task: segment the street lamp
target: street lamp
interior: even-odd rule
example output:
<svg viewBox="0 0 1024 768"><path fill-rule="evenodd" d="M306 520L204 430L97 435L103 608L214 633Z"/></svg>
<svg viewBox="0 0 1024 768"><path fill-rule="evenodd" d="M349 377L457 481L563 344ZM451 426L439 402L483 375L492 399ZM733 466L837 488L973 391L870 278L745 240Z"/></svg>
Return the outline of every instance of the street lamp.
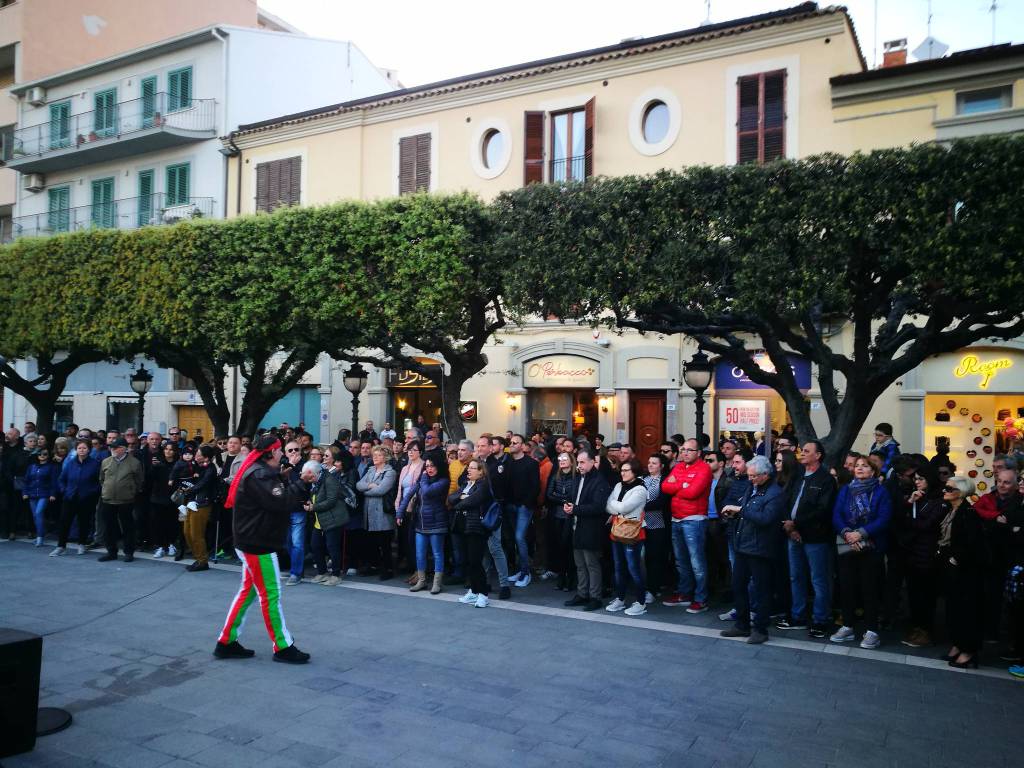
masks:
<svg viewBox="0 0 1024 768"><path fill-rule="evenodd" d="M702 440L704 425L704 399L703 394L710 385L714 370L714 366L702 350L699 349L683 367L683 377L685 382L695 393L696 429L696 439L699 446L703 449Z"/></svg>
<svg viewBox="0 0 1024 768"><path fill-rule="evenodd" d="M359 394L367 387L368 375L366 371L360 363L355 363L344 373L343 380L344 387L352 394L352 436L358 435L358 412Z"/></svg>
<svg viewBox="0 0 1024 768"><path fill-rule="evenodd" d="M133 390L139 395L137 432L141 439L143 432L143 424L144 404L145 396L151 388L153 380L153 375L141 363L139 369L134 372L130 378L130 383Z"/></svg>

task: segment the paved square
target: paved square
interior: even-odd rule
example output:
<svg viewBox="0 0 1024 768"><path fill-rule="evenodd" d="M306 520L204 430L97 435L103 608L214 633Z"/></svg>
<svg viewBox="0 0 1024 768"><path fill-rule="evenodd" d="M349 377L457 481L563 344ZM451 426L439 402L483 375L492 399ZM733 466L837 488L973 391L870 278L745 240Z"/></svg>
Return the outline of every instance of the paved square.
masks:
<svg viewBox="0 0 1024 768"><path fill-rule="evenodd" d="M44 634L41 704L66 708L75 715L71 729L39 740L35 752L3 760L7 768L26 766L210 766L453 767L466 766L778 766L788 768L898 766L1018 766L1024 749L1024 687L1006 678L934 669L889 657L887 661L826 652L808 643L777 641L758 647L713 638L711 625L684 627L681 620L642 621L549 608L556 600L505 602L483 610L458 604L454 588L436 598L369 581L329 588L306 584L284 590L284 611L298 646L313 655L309 666L272 664L269 643L257 613L250 614L242 639L258 653L252 661L217 661L210 655L239 574L221 568L194 574L171 562L97 563L94 554L56 558L21 542L0 544L0 624Z"/></svg>

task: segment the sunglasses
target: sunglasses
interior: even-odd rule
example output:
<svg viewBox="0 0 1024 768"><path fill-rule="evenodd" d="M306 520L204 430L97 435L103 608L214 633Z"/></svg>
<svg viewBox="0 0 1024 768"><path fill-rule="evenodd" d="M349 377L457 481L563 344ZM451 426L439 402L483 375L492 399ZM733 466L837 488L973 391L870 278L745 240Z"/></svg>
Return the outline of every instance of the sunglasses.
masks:
<svg viewBox="0 0 1024 768"><path fill-rule="evenodd" d="M299 453L301 449L295 448L290 448L285 450L288 453Z"/></svg>
<svg viewBox="0 0 1024 768"><path fill-rule="evenodd" d="M947 486L944 488L944 492L949 493L959 493L960 491L959 487L953 486Z"/></svg>

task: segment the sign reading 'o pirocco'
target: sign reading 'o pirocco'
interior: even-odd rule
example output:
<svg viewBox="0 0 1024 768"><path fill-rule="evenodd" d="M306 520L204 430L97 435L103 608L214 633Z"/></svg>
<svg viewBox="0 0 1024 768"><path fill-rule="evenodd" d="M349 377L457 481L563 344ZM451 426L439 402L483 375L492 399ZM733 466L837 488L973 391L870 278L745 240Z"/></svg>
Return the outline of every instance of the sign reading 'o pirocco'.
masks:
<svg viewBox="0 0 1024 768"><path fill-rule="evenodd" d="M525 363L523 367L523 387L535 387L594 388L598 386L599 375L597 363L586 358L569 355L554 355L535 359Z"/></svg>

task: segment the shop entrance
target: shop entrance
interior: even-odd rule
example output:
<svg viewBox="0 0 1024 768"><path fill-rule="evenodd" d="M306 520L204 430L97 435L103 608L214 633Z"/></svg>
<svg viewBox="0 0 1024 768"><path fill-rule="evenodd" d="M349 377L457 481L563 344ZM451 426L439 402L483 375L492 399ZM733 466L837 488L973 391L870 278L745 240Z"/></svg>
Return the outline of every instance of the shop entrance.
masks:
<svg viewBox="0 0 1024 768"><path fill-rule="evenodd" d="M554 435L583 436L592 441L598 430L598 398L595 390L543 389L531 389L528 394L527 417L529 433L549 429Z"/></svg>
<svg viewBox="0 0 1024 768"><path fill-rule="evenodd" d="M390 418L392 423L402 435L415 425L419 416L423 416L425 422L430 425L441 421L442 401L440 388L434 384L431 378L414 371L388 369L387 374L387 385L390 396ZM417 358L418 362L432 368L439 367L437 361L426 358Z"/></svg>
<svg viewBox="0 0 1024 768"><path fill-rule="evenodd" d="M629 395L630 401L630 443L636 455L641 457L642 464L647 457L659 451L661 445L665 440L665 424L666 394L661 391L631 391Z"/></svg>

